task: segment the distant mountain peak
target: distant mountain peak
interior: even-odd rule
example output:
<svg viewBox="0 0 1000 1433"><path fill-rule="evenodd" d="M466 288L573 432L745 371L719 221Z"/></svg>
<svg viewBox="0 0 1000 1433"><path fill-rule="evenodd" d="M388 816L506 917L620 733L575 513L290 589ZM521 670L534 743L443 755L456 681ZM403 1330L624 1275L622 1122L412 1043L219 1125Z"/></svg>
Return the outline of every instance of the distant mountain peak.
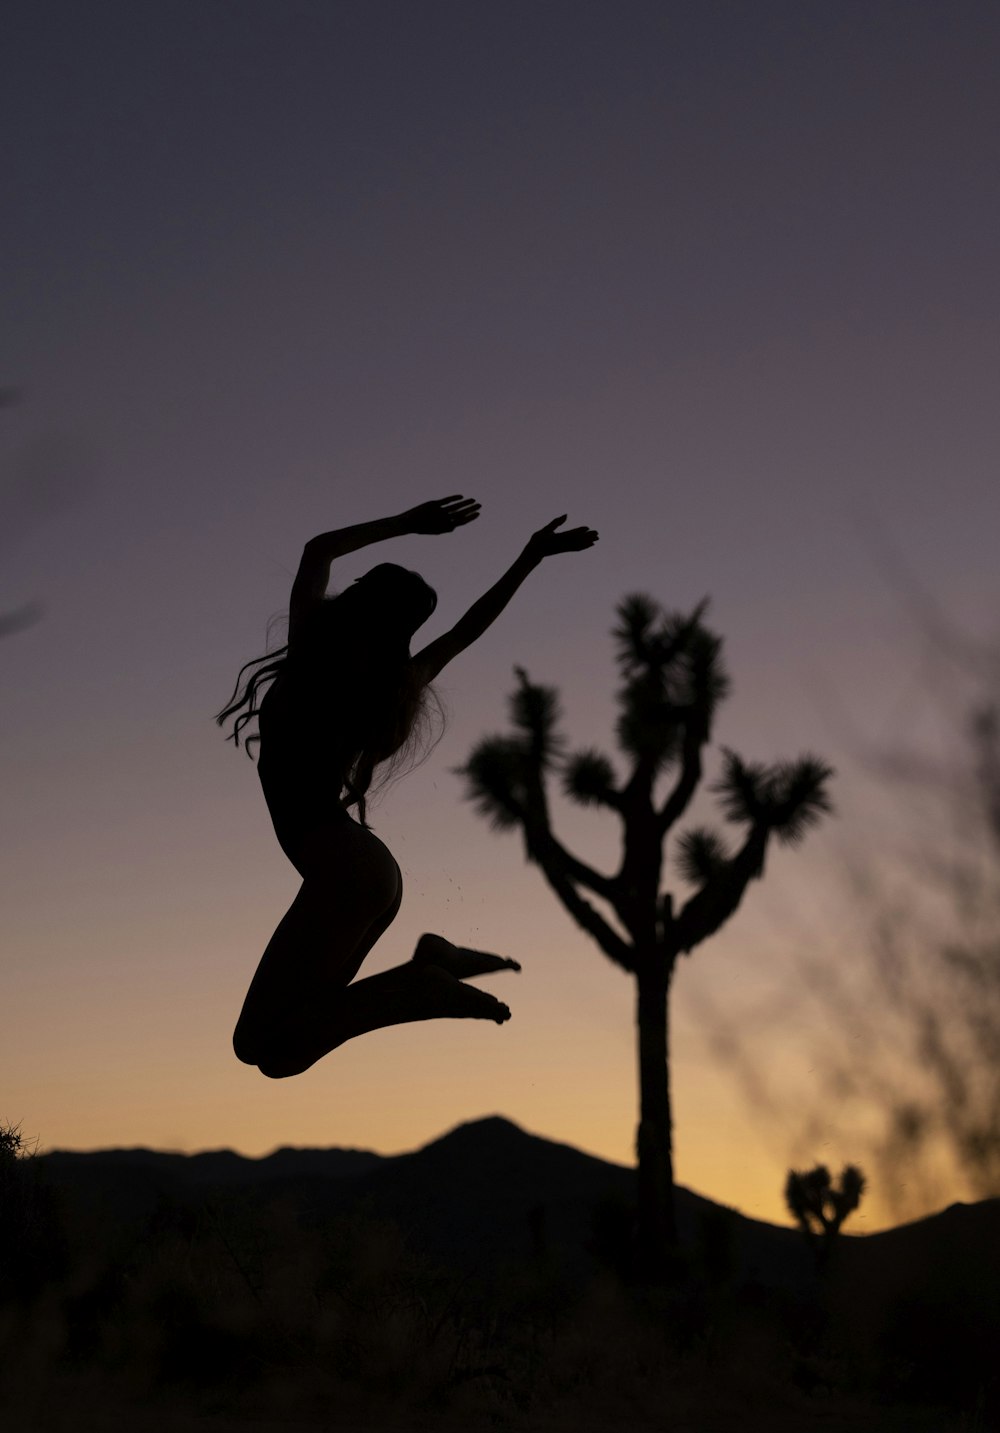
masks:
<svg viewBox="0 0 1000 1433"><path fill-rule="evenodd" d="M459 1124L445 1134L440 1139L464 1138L482 1136L493 1138L507 1133L526 1138L531 1138L521 1127L506 1117L497 1114L493 1114Z"/></svg>

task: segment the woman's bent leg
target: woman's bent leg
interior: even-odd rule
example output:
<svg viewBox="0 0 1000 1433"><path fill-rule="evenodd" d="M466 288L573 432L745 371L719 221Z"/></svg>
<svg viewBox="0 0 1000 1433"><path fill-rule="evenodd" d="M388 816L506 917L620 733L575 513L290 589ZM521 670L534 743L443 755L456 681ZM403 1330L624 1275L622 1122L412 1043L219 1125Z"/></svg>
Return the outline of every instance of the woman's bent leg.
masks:
<svg viewBox="0 0 1000 1433"><path fill-rule="evenodd" d="M360 967L369 951L397 914L401 898L401 879L397 865L382 843L348 819L312 845L309 860L300 866L304 879L299 892L271 938L253 978L234 1033L234 1052L245 1063L258 1064L278 1035L284 1045L305 1012L332 1007Z"/></svg>
<svg viewBox="0 0 1000 1433"><path fill-rule="evenodd" d="M398 912L401 898L400 870L385 846L369 832L348 819L313 835L296 853L295 863L304 879L298 895L272 936L252 981L233 1037L237 1057L275 1079L300 1073L346 1040L382 1027L441 1017L489 1019L501 1024L511 1016L508 1007L483 991L462 984L462 978L506 968L520 969L515 961L458 947L438 936L422 936L412 962L351 984L365 958Z"/></svg>
<svg viewBox="0 0 1000 1433"><path fill-rule="evenodd" d="M275 1040L267 1056L257 1062L262 1073L271 1078L283 1078L300 1073L349 1039L384 1027L437 1018L471 1018L491 1020L500 1025L510 1018L510 1008L487 993L469 985L435 965L411 962L356 982L341 991L333 1007L326 1010L315 1009L298 1021L295 1038L284 1043Z"/></svg>

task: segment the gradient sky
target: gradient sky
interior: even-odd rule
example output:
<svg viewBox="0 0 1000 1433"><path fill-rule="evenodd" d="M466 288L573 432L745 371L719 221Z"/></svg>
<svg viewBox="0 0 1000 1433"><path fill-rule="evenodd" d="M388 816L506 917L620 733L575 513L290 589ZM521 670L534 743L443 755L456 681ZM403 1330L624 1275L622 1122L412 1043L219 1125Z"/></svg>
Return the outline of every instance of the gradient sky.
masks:
<svg viewBox="0 0 1000 1433"><path fill-rule="evenodd" d="M996 631L1000 356L1000 6L963 0L730 0L496 0L87 0L6 0L0 33L3 210L0 379L20 394L0 415L0 612L37 598L42 620L3 641L0 1112L48 1147L234 1148L257 1155L284 1143L411 1149L463 1120L495 1112L611 1159L630 1161L636 1112L631 985L565 917L512 836L495 836L470 808L452 771L482 734L504 728L513 663L561 689L573 745L611 745L614 603L637 589L681 609L710 594L735 685L715 735L757 760L817 750L838 765L838 819L799 852L778 854L729 927L678 971L673 1011L677 1173L681 1182L751 1213L782 1220L782 1180L791 1160L854 1158L851 1147L797 1148L793 1130L757 1127L739 1082L714 1054L698 1011L757 998L807 928L841 949L842 852L878 840L872 794L850 760L838 712L875 739L892 740L916 724L913 623L885 567L890 551L970 630ZM253 768L211 723L243 662L265 650L267 618L282 611L305 538L454 491L480 499L482 519L451 537L411 538L346 559L334 585L387 558L420 568L441 594L427 637L444 629L513 559L530 532L560 512L601 531L596 549L547 562L482 641L442 675L449 730L426 764L389 792L372 817L405 874L403 911L369 961L373 971L407 957L422 929L519 957L525 973L487 982L515 1011L508 1027L436 1021L354 1041L296 1081L268 1082L232 1057L230 1033L256 960L298 885L272 834ZM567 843L609 868L617 850L614 820L556 806ZM812 1078L791 1050L814 1016L804 1002L797 1030L752 1052L771 1080ZM879 1226L880 1193L872 1190L865 1228Z"/></svg>

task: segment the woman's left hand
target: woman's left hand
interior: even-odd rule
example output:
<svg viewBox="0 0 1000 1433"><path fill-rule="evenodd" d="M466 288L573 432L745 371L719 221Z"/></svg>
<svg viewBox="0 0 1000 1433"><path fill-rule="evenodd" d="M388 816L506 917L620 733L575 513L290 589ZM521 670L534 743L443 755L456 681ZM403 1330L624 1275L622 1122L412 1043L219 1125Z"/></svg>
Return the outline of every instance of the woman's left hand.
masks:
<svg viewBox="0 0 1000 1433"><path fill-rule="evenodd" d="M566 520L566 514L550 522L531 536L525 550L532 557L538 559L564 552L582 551L594 545L599 540L597 531L584 526L558 532L557 530Z"/></svg>
<svg viewBox="0 0 1000 1433"><path fill-rule="evenodd" d="M402 519L408 532L420 534L436 534L447 533L477 518L480 512L480 504L475 499L467 499L460 495L453 495L442 499L429 501L416 506L402 514Z"/></svg>

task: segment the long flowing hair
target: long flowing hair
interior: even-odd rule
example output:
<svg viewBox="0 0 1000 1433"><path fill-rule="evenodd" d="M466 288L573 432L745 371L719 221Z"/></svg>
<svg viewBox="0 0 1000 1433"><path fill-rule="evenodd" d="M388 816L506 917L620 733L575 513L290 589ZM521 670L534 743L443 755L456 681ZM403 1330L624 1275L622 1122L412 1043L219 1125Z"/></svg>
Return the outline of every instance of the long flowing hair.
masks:
<svg viewBox="0 0 1000 1433"><path fill-rule="evenodd" d="M409 637L435 606L436 594L422 579L390 564L381 564L344 592L321 599L308 614L295 641L243 664L230 699L215 719L219 727L234 716L233 729L227 738L251 754L251 746L260 742L259 730L245 731L259 713L266 690L277 680L293 683L313 732L328 713L331 737L346 760L344 769L345 807L357 806L360 823L367 827L367 793L379 793L406 772L422 764L442 736L446 715L434 687L419 681L410 661ZM400 573L410 580L407 607L400 608Z"/></svg>

